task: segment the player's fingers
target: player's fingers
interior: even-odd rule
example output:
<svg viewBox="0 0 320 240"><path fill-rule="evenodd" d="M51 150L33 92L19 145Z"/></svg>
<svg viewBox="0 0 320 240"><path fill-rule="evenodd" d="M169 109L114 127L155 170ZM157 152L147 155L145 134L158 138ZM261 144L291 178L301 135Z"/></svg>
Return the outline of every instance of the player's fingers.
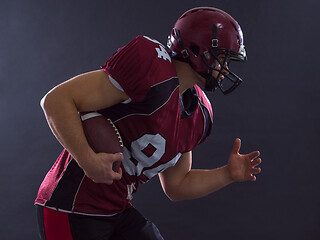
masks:
<svg viewBox="0 0 320 240"><path fill-rule="evenodd" d="M252 160L253 159L258 158L256 157L260 156L260 152L259 151L255 151L251 153L250 153L246 156L250 157L248 158Z"/></svg>
<svg viewBox="0 0 320 240"><path fill-rule="evenodd" d="M95 183L104 183L110 185L113 183L113 180L109 179L108 177L108 179L102 178L104 179L100 178L102 179L98 178L89 178Z"/></svg>
<svg viewBox="0 0 320 240"><path fill-rule="evenodd" d="M119 170L121 167L121 162L123 159L123 154L121 153L116 153L118 154L114 154L114 156L112 166L112 170L115 172L119 172Z"/></svg>
<svg viewBox="0 0 320 240"><path fill-rule="evenodd" d="M256 176L252 175L250 177L251 182L252 181L256 181Z"/></svg>
<svg viewBox="0 0 320 240"><path fill-rule="evenodd" d="M257 174L261 172L261 168L255 168L254 169L253 168L251 172L253 173L251 174Z"/></svg>
<svg viewBox="0 0 320 240"><path fill-rule="evenodd" d="M104 161L108 161L106 162L110 161L112 162L116 161L120 161L123 160L123 155L120 151L120 153L114 153L116 154L108 153L98 153L99 158L103 160Z"/></svg>
<svg viewBox="0 0 320 240"><path fill-rule="evenodd" d="M120 180L122 177L122 170L123 169L119 168L118 172L116 172L112 171L111 176L112 179L115 180Z"/></svg>
<svg viewBox="0 0 320 240"><path fill-rule="evenodd" d="M122 153L117 153L115 154L114 155L114 161L122 161L123 159L124 158Z"/></svg>
<svg viewBox="0 0 320 240"><path fill-rule="evenodd" d="M238 137L237 139L235 139L233 146L232 153L236 154L239 153L241 145L241 141Z"/></svg>
<svg viewBox="0 0 320 240"><path fill-rule="evenodd" d="M113 180L106 180L102 183L108 184L106 185L111 185L113 182Z"/></svg>
<svg viewBox="0 0 320 240"><path fill-rule="evenodd" d="M122 168L120 166L118 173L119 173L121 177L122 179Z"/></svg>
<svg viewBox="0 0 320 240"><path fill-rule="evenodd" d="M252 167L256 167L257 166L262 162L261 158L257 158L253 160L252 159L251 165Z"/></svg>
<svg viewBox="0 0 320 240"><path fill-rule="evenodd" d="M121 166L121 161L117 161L113 162L112 166L112 170L115 172L118 172Z"/></svg>

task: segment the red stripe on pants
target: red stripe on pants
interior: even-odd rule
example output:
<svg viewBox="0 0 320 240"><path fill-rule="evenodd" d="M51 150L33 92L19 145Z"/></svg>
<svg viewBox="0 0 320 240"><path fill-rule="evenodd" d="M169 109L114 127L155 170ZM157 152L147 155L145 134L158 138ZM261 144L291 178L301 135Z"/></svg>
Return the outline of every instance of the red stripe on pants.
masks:
<svg viewBox="0 0 320 240"><path fill-rule="evenodd" d="M61 212L57 211L44 207L43 208L43 219L45 232L46 240L71 240L73 239L71 234L68 216L68 213Z"/></svg>

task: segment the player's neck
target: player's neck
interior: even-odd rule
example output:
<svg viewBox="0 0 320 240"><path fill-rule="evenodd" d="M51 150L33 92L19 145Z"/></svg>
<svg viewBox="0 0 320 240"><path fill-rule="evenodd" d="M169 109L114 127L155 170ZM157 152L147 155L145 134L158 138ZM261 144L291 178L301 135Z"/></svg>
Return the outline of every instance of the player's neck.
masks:
<svg viewBox="0 0 320 240"><path fill-rule="evenodd" d="M188 89L192 87L199 82L197 82L198 78L197 73L193 70L189 64L184 62L173 59L173 63L176 69L177 74L179 81L179 93L181 94Z"/></svg>

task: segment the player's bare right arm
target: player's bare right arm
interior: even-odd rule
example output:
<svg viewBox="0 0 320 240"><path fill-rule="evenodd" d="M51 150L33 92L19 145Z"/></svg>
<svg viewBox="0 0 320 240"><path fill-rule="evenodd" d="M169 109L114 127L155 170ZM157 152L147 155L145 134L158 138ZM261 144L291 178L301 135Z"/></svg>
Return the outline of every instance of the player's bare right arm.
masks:
<svg viewBox="0 0 320 240"><path fill-rule="evenodd" d="M85 137L81 121L77 112L93 111L111 106L128 99L128 96L123 92L117 89L110 81L107 74L102 70L98 70L79 75L55 87L44 96L41 101L41 106L43 109L48 123L53 133L59 141L71 154L88 176L96 182L101 182L111 184L112 180L121 179L121 170L118 174L112 171L112 164L114 161L121 160L122 156L111 154L96 154L90 147Z"/></svg>
<svg viewBox="0 0 320 240"><path fill-rule="evenodd" d="M241 143L241 139L236 139L234 143L233 148L229 156L228 164L222 167L213 169L191 169L192 161L192 153L190 152L183 153L176 165L167 169L159 174L160 181L163 189L166 194L171 200L176 201L199 198L208 195L234 182L255 181L256 177L255 175L260 173L262 169L257 166L261 163L261 158L257 158L261 155L259 151L255 151L248 154L239 154Z"/></svg>

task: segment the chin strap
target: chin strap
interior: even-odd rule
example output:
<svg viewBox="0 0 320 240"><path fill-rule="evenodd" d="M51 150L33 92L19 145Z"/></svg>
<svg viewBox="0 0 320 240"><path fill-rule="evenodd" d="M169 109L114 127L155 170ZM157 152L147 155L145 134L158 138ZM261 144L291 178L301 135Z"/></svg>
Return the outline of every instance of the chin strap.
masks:
<svg viewBox="0 0 320 240"><path fill-rule="evenodd" d="M182 41L180 36L179 29L178 31L175 27L174 29L174 33L176 36L179 44L182 50L181 51L182 54L184 59L185 59L189 62L190 62L189 58L189 54Z"/></svg>
<svg viewBox="0 0 320 240"><path fill-rule="evenodd" d="M218 44L219 42L217 38L217 27L214 23L213 25L212 30L213 33L212 38L212 49L217 48L218 48Z"/></svg>
<svg viewBox="0 0 320 240"><path fill-rule="evenodd" d="M206 73L200 73L200 75L206 79L205 87L205 91L214 91L219 85L217 79L215 79L212 75L216 62L216 51L218 47L219 42L217 38L217 26L214 24L213 23L212 30L212 42L211 55L209 51L204 53L205 54L201 54L201 57L203 61L208 67L208 72ZM213 62L211 67L208 63L208 60L213 57Z"/></svg>

